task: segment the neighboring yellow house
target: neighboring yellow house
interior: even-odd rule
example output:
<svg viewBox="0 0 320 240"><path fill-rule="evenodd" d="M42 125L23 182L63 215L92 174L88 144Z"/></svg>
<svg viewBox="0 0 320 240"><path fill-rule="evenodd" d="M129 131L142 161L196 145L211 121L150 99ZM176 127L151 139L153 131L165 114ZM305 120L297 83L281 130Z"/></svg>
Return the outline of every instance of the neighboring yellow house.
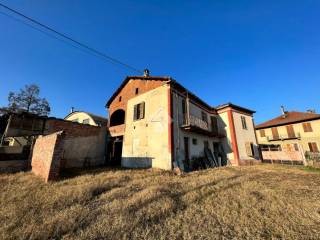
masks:
<svg viewBox="0 0 320 240"><path fill-rule="evenodd" d="M107 126L107 119L103 117L95 115L94 114L82 111L73 111L67 115L64 119L69 121L76 122L83 124L87 124L95 126Z"/></svg>
<svg viewBox="0 0 320 240"><path fill-rule="evenodd" d="M255 126L258 142L265 160L266 156L270 157L278 155L288 159L280 159L283 160L303 160L306 153L318 153L320 149L320 115L312 111L306 112L298 112L294 111L290 112L284 111L282 106L282 114L275 118Z"/></svg>

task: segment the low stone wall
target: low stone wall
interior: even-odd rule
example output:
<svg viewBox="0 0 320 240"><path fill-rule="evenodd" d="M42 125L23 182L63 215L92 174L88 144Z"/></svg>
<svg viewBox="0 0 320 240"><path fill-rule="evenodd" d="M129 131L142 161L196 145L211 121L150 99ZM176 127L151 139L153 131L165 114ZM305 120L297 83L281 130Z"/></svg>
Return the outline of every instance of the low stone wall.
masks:
<svg viewBox="0 0 320 240"><path fill-rule="evenodd" d="M49 119L46 123L45 136L39 136L36 141L33 149L32 164L32 171L43 178L47 181L58 179L61 170L68 168L83 168L104 165L105 161L106 145L106 129L103 127L99 127L75 123L68 121Z"/></svg>
<svg viewBox="0 0 320 240"><path fill-rule="evenodd" d="M303 161L303 156L300 151L262 151L262 154L263 160L276 160L280 161L281 160L298 161Z"/></svg>

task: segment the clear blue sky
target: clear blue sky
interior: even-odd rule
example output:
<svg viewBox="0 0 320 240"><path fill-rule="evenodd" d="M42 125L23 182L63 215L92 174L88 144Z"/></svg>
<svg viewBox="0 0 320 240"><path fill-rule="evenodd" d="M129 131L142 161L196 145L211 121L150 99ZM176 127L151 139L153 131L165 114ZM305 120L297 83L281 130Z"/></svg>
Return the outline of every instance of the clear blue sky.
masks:
<svg viewBox="0 0 320 240"><path fill-rule="evenodd" d="M56 29L140 69L149 68L152 75L170 75L194 93L213 106L229 101L257 111L254 119L258 123L278 115L280 105L285 105L286 109L303 111L312 107L319 112L320 86L320 0L286 1L277 0L191 1L154 1L150 0L138 1L22 0L0 0L3 3ZM127 75L136 75L134 73L106 62L62 43L0 14L0 105L6 105L8 92L17 90L26 84L35 83L41 87L41 95L47 98L51 105L53 116L64 117L72 106L79 110L84 110L106 116L105 104L107 100Z"/></svg>

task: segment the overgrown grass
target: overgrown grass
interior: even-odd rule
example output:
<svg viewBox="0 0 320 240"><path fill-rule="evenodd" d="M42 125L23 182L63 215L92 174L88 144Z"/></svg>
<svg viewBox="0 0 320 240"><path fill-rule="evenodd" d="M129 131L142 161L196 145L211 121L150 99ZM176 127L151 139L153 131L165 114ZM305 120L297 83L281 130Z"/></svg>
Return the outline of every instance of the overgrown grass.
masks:
<svg viewBox="0 0 320 240"><path fill-rule="evenodd" d="M301 168L301 169L309 172L319 173L320 175L320 168L315 167L311 166L304 166L302 167Z"/></svg>
<svg viewBox="0 0 320 240"><path fill-rule="evenodd" d="M85 172L81 175L58 182L47 184L31 173L21 173L9 175L0 175L0 239L192 239L269 239L274 238L297 239L320 239L320 174L302 170L296 167L263 165L238 168L224 168L195 172L182 176L177 176L169 172L153 170L115 170L107 169Z"/></svg>

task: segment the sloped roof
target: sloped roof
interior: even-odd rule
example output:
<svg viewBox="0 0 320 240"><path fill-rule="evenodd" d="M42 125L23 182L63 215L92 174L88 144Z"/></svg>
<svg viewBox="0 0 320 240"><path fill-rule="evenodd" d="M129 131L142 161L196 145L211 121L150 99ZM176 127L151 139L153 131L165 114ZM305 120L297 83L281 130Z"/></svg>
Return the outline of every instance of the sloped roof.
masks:
<svg viewBox="0 0 320 240"><path fill-rule="evenodd" d="M187 89L175 80L169 76L127 76L121 84L113 94L107 102L105 106L109 107L112 102L126 84L131 80L153 80L164 81L168 82L178 89L183 92L186 92L190 98L199 103L208 109L209 111L216 112L217 109L221 109L225 107L231 107L237 109L241 111L247 112L251 114L255 113L255 111L246 108L230 103L225 104L217 106L216 108L211 106L204 101L196 95Z"/></svg>
<svg viewBox="0 0 320 240"><path fill-rule="evenodd" d="M72 115L72 114L79 113L84 113L88 115L97 123L107 123L107 118L105 118L101 116L96 115L88 112L82 111L75 111L70 113L63 119L65 119Z"/></svg>
<svg viewBox="0 0 320 240"><path fill-rule="evenodd" d="M302 112L292 111L290 112L286 112L286 116L281 115L275 118L257 125L256 124L256 129L278 126L294 123L307 121L311 120L320 119L320 114L313 113L307 112Z"/></svg>
<svg viewBox="0 0 320 240"><path fill-rule="evenodd" d="M230 102L228 103L219 105L216 107L214 107L218 110L219 110L223 109L227 107L231 107L231 108L239 110L239 111L246 112L251 114L255 113L255 111L239 106L234 104Z"/></svg>
<svg viewBox="0 0 320 240"><path fill-rule="evenodd" d="M170 81L171 78L166 76L160 77L162 76L127 76L121 84L113 94L107 102L105 106L108 108L114 99L120 92L125 85L131 80L153 80L166 81Z"/></svg>

